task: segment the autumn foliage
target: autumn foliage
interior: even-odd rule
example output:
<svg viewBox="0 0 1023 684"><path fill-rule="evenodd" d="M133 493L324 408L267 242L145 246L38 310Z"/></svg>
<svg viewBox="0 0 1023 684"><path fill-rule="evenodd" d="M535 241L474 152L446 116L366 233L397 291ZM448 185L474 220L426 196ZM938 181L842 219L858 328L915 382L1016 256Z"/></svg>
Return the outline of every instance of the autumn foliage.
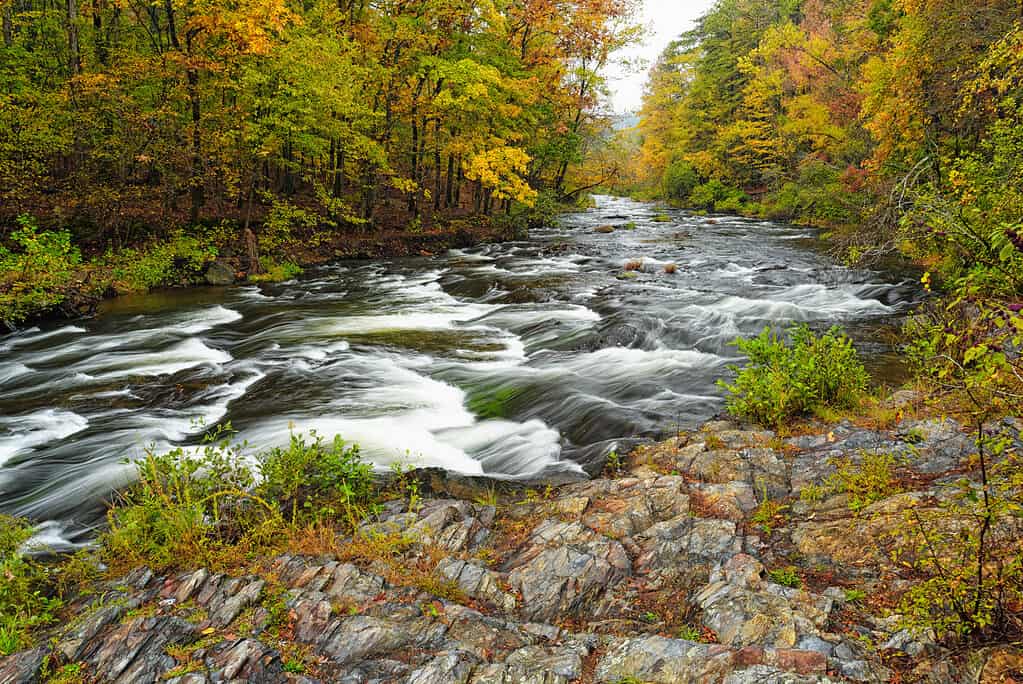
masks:
<svg viewBox="0 0 1023 684"><path fill-rule="evenodd" d="M16 216L32 215L45 227L71 227L77 240L117 247L176 228L229 221L232 225L258 228L267 214L282 203L299 206L323 226L367 230L385 220L396 226L441 215L495 212L514 203L530 205L540 190L562 191L569 168L580 160L587 139L600 131L601 71L612 51L633 38L631 0L338 0L297 3L289 0L72 0L57 4L35 0L3 0L0 54L0 225L14 227Z"/></svg>
<svg viewBox="0 0 1023 684"><path fill-rule="evenodd" d="M643 109L633 175L638 190L698 208L748 213L835 228L855 257L899 253L919 261L952 282L962 278L985 281L983 289L1008 297L1019 296L1023 266L1023 240L1019 240L1023 201L1023 43L1023 7L1015 0L844 0L838 3L821 0L719 0L697 25L668 48L653 69Z"/></svg>

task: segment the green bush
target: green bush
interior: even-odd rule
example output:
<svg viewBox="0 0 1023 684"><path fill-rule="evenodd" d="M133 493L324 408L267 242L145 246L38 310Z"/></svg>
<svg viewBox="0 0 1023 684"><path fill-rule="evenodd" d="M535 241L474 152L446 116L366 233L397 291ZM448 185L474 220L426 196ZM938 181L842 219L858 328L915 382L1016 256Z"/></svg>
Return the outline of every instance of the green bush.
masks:
<svg viewBox="0 0 1023 684"><path fill-rule="evenodd" d="M21 547L30 537L33 531L24 521L0 515L0 657L31 646L30 633L37 628L52 623L61 604L60 600L49 595L49 579L45 568L20 554Z"/></svg>
<svg viewBox="0 0 1023 684"><path fill-rule="evenodd" d="M946 493L935 507L914 506L905 512L904 524L895 528L891 534L895 541L894 559L900 566L912 569L919 579L903 596L899 606L903 626L937 639L970 637L1000 642L1023 629L1023 546L1020 533L1020 519L1023 514L1023 461L1014 448L1012 436L987 435L978 439L977 470L972 478L964 477L945 485Z"/></svg>
<svg viewBox="0 0 1023 684"><path fill-rule="evenodd" d="M34 219L29 216L22 216L17 219L19 227L11 233L10 238L14 251L0 244L0 320L17 323L34 314L44 312L63 302L75 271L82 261L79 250L71 244L71 234L67 231L40 231Z"/></svg>
<svg viewBox="0 0 1023 684"><path fill-rule="evenodd" d="M746 367L730 366L737 376L733 385L719 380L719 385L728 391L727 410L734 415L749 418L765 425L778 426L787 418L810 413L819 408L846 408L854 406L863 395L868 385L868 375L848 337L835 328L818 337L807 326L800 324L789 330L790 344L768 327L758 337L736 340L733 344L750 359Z"/></svg>
<svg viewBox="0 0 1023 684"><path fill-rule="evenodd" d="M856 513L870 505L898 493L901 489L896 474L897 460L893 454L886 452L874 453L864 452L860 463L844 460L835 463L836 471L828 481L830 491L849 494L849 509Z"/></svg>
<svg viewBox="0 0 1023 684"><path fill-rule="evenodd" d="M699 174L695 168L689 162L682 160L675 160L667 167L662 178L662 192L665 199L683 201L688 200L693 191L701 182Z"/></svg>
<svg viewBox="0 0 1023 684"><path fill-rule="evenodd" d="M217 257L217 249L207 241L177 230L168 239L155 242L145 247L125 249L115 253L110 252L98 263L108 268L116 287L134 292L144 292L152 288L197 282L202 278L204 266Z"/></svg>
<svg viewBox="0 0 1023 684"><path fill-rule="evenodd" d="M283 282L289 280L301 274L303 270L298 264L288 261L278 263L269 257L261 257L260 262L263 269L263 273L257 274L250 274L248 278L253 282Z"/></svg>
<svg viewBox="0 0 1023 684"><path fill-rule="evenodd" d="M694 208L724 212L738 212L742 210L748 198L742 190L730 187L717 179L713 179L694 188L690 195L689 202Z"/></svg>
<svg viewBox="0 0 1023 684"><path fill-rule="evenodd" d="M180 448L161 455L150 453L138 465L139 482L109 511L109 530L102 537L103 552L109 565L126 569L143 564L160 571L190 565L220 566L239 555L273 551L289 530L332 520L345 525L362 516L371 499L372 468L360 460L358 449L336 438L330 443L314 433L311 440L293 434L287 448L276 448L248 457L242 446L219 434L210 438L201 450L189 451Z"/></svg>

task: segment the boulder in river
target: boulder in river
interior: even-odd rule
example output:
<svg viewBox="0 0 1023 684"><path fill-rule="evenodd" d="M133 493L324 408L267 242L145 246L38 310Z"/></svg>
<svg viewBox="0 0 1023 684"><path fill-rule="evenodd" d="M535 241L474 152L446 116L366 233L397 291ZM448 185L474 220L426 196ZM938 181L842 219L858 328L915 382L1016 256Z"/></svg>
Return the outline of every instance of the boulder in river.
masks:
<svg viewBox="0 0 1023 684"><path fill-rule="evenodd" d="M208 267L204 275L206 282L210 285L219 286L232 285L235 281L235 274L233 268L223 261L214 261Z"/></svg>
<svg viewBox="0 0 1023 684"><path fill-rule="evenodd" d="M607 224L609 225L602 225L595 228L593 232L605 234L609 234L615 232L615 226Z"/></svg>

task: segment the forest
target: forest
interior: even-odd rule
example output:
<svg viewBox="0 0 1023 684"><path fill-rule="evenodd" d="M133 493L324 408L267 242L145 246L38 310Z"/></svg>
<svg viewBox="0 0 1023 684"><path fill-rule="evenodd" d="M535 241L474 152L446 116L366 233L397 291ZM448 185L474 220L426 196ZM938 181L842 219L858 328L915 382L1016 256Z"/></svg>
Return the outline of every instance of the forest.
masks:
<svg viewBox="0 0 1023 684"><path fill-rule="evenodd" d="M1023 669L1023 0L718 0L652 64L642 109L633 116L609 112L611 66L643 35L640 0L0 0L0 683L293 681L634 683L1015 682Z"/></svg>
<svg viewBox="0 0 1023 684"><path fill-rule="evenodd" d="M721 0L690 30L666 49L651 73L639 128L630 141L637 153L628 180L640 194L666 198L685 206L794 221L827 228L852 259L896 256L911 259L928 269L935 282L956 283L1011 300L1020 298L1023 281L1023 4L1013 0Z"/></svg>
<svg viewBox="0 0 1023 684"><path fill-rule="evenodd" d="M4 0L0 54L0 318L11 323L62 303L64 292L136 291L195 279L202 264L240 242L244 229L254 230L263 262L249 268L283 276L298 268L283 261L289 241L335 243L341 234L422 231L454 218L506 214L573 193L568 184L573 171L608 124L599 107L603 69L613 52L636 37L630 0L428 0L297 2L285 0L164 0L156 3L127 0Z"/></svg>

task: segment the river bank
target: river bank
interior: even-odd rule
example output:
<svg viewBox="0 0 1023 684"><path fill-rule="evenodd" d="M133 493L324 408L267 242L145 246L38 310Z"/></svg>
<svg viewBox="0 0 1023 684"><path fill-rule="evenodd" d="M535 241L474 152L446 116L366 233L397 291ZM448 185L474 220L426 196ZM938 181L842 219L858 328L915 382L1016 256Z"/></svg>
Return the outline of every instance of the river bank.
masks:
<svg viewBox="0 0 1023 684"><path fill-rule="evenodd" d="M126 295L210 285L221 286L244 282L271 282L289 279L308 267L339 260L363 260L426 256L451 249L521 238L526 230L512 219L500 221L481 215L446 219L413 229L389 228L339 231L292 227L265 228L258 236L250 231L203 228L190 233L178 232L163 240L146 240L114 250L99 251L90 247L83 252L73 245L67 232L40 232L33 222L26 223L15 242L19 243L8 263L0 258L0 329L14 330L61 319L71 319L94 315L103 301Z"/></svg>
<svg viewBox="0 0 1023 684"><path fill-rule="evenodd" d="M1023 653L1010 646L939 643L906 629L898 614L899 598L923 579L895 553L908 513L932 511L950 496L949 479L977 477L976 446L965 425L932 414L923 395L904 390L882 403L871 424L806 425L792 437L721 420L610 462L602 477L572 484L517 483L427 470L404 475L415 495L388 500L354 535L310 536L277 557L259 557L225 575L197 567L161 576L143 568L92 586L67 605L61 624L34 648L0 661L0 683L39 682L41 670L63 682L317 682L603 682L796 683L852 681L1005 682L1023 669ZM890 478L877 484L869 501L855 502L864 491L835 486L849 463L862 469L877 454L896 455ZM1009 418L987 425L1005 436L1015 453L1023 452L1023 421ZM1018 540L1018 519L1009 532Z"/></svg>
<svg viewBox="0 0 1023 684"><path fill-rule="evenodd" d="M880 383L898 383L899 354L877 331L896 322L920 296L919 282L894 274L848 269L815 249L812 230L721 216L713 221L674 211L666 223L658 206L602 197L592 209L562 216L561 226L535 229L529 241L496 243L408 258L361 261L334 260L286 282L173 290L106 300L100 315L66 325L52 324L0 339L0 374L6 391L0 398L0 512L47 524L50 537L72 545L91 538L93 526L102 522L107 496L135 480L134 463L153 445L158 452L198 445L209 428L228 423L258 449L287 443L290 427L358 441L366 458L385 472L394 462L509 478L546 479L569 473L598 475L609 451L627 452L639 441L660 439L675 429L695 429L722 409L723 391L716 383L741 356L731 342L738 336L758 335L765 326L803 321L818 329L845 325ZM612 222L635 225L606 235L594 229ZM619 279L626 266L639 266L630 279Z"/></svg>

